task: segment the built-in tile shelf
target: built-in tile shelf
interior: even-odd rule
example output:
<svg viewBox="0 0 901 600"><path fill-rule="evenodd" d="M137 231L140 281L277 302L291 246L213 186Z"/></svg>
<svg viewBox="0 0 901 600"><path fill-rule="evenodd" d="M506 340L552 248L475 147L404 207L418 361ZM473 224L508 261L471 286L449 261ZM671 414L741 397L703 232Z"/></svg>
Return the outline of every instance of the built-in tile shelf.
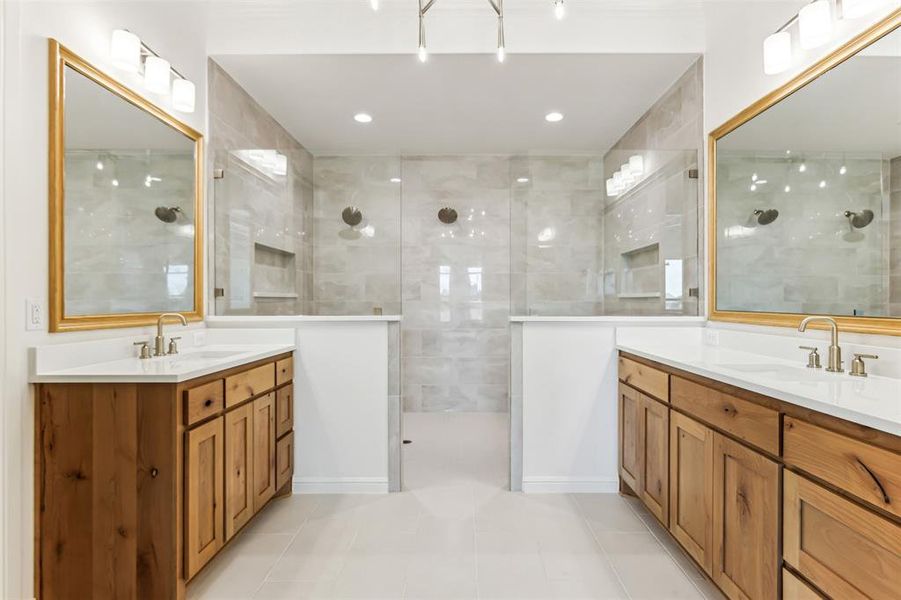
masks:
<svg viewBox="0 0 901 600"><path fill-rule="evenodd" d="M256 291L252 293L254 298L260 298L267 299L265 298L276 299L296 299L299 297L297 293L293 292L261 291Z"/></svg>
<svg viewBox="0 0 901 600"><path fill-rule="evenodd" d="M255 241L254 243L257 248L265 251L274 252L286 255L292 257L296 254L292 251L263 242Z"/></svg>
<svg viewBox="0 0 901 600"><path fill-rule="evenodd" d="M622 293L617 295L618 298L625 299L654 299L662 297L660 292L637 292L635 293Z"/></svg>

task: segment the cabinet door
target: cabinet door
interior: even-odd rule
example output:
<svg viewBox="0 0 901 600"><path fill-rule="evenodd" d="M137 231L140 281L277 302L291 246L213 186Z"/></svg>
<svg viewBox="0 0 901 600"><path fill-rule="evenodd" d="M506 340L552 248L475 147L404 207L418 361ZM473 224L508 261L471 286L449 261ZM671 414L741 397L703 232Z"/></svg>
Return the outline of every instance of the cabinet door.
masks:
<svg viewBox="0 0 901 600"><path fill-rule="evenodd" d="M225 413L225 530L226 539L230 539L254 514L253 471L253 404L249 403Z"/></svg>
<svg viewBox="0 0 901 600"><path fill-rule="evenodd" d="M619 387L619 469L622 480L637 494L641 493L640 480L643 468L643 440L641 439L642 429L640 425L641 397L639 392L621 383Z"/></svg>
<svg viewBox="0 0 901 600"><path fill-rule="evenodd" d="M277 458L276 462L277 466L276 483L277 490L282 490L285 485L292 480L294 465L294 433L292 431L277 441Z"/></svg>
<svg viewBox="0 0 901 600"><path fill-rule="evenodd" d="M710 573L712 556L712 536L714 431L678 412L672 411L670 415L670 531L697 563Z"/></svg>
<svg viewBox="0 0 901 600"><path fill-rule="evenodd" d="M640 483L640 493L643 501L649 510L666 527L668 523L669 496L669 407L647 396L641 395L641 422L643 446L643 472Z"/></svg>
<svg viewBox="0 0 901 600"><path fill-rule="evenodd" d="M274 392L263 396L252 402L253 418L253 509L254 513L264 506L276 491L276 456L275 403Z"/></svg>
<svg viewBox="0 0 901 600"><path fill-rule="evenodd" d="M713 473L714 495L713 526L713 580L730 599L767 600L777 598L779 567L779 465L760 454L715 432L714 437L714 469Z"/></svg>
<svg viewBox="0 0 901 600"><path fill-rule="evenodd" d="M276 435L279 439L285 434L293 429L293 385L288 385L277 390L276 395Z"/></svg>
<svg viewBox="0 0 901 600"><path fill-rule="evenodd" d="M224 544L223 498L224 494L224 450L223 431L224 417L219 417L187 432L185 454L186 475L185 496L186 513L185 554L187 580L193 577L218 551Z"/></svg>
<svg viewBox="0 0 901 600"><path fill-rule="evenodd" d="M832 598L898 599L901 588L901 526L855 504L794 473L786 471L784 476L783 559L811 582Z"/></svg>

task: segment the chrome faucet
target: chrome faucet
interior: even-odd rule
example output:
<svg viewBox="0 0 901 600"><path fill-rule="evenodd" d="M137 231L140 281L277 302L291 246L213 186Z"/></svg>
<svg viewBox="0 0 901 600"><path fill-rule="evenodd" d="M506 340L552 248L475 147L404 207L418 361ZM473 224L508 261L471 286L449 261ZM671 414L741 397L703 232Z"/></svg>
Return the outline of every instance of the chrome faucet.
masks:
<svg viewBox="0 0 901 600"><path fill-rule="evenodd" d="M799 325L798 332L804 332L810 322L821 321L829 324L831 328L831 341L828 350L828 365L825 371L838 373L843 372L842 363L841 349L838 344L838 327L836 321L830 317L822 316L810 316L803 319Z"/></svg>
<svg viewBox="0 0 901 600"><path fill-rule="evenodd" d="M166 355L163 332L163 323L166 318L175 318L180 320L183 326L187 326L187 320L182 314L176 313L164 313L159 316L157 323L157 334L154 339L154 356L162 356Z"/></svg>

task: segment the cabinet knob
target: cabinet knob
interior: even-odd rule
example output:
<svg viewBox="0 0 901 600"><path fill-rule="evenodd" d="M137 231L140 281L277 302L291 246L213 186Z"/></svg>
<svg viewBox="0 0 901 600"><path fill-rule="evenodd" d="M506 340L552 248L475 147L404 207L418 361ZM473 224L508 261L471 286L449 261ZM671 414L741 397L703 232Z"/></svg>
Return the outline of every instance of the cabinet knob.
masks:
<svg viewBox="0 0 901 600"><path fill-rule="evenodd" d="M212 399L208 399L204 402L204 406L207 407L211 406L213 402Z"/></svg>
<svg viewBox="0 0 901 600"><path fill-rule="evenodd" d="M156 468L154 467L150 469L150 474L152 478L156 478L158 476L159 472L160 471Z"/></svg>

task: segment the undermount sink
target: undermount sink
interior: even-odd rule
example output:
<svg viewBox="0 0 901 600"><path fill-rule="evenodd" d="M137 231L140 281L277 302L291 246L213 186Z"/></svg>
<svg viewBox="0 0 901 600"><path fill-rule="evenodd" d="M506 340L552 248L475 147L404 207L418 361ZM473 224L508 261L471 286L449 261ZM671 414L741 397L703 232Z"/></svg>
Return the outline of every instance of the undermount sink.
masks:
<svg viewBox="0 0 901 600"><path fill-rule="evenodd" d="M197 360L214 360L227 358L241 354L241 351L231 350L197 350L178 355L174 358L180 359Z"/></svg>
<svg viewBox="0 0 901 600"><path fill-rule="evenodd" d="M797 380L803 371L796 368L781 364L717 364L716 366L721 368L748 373L754 373L767 374L775 379L784 380Z"/></svg>

